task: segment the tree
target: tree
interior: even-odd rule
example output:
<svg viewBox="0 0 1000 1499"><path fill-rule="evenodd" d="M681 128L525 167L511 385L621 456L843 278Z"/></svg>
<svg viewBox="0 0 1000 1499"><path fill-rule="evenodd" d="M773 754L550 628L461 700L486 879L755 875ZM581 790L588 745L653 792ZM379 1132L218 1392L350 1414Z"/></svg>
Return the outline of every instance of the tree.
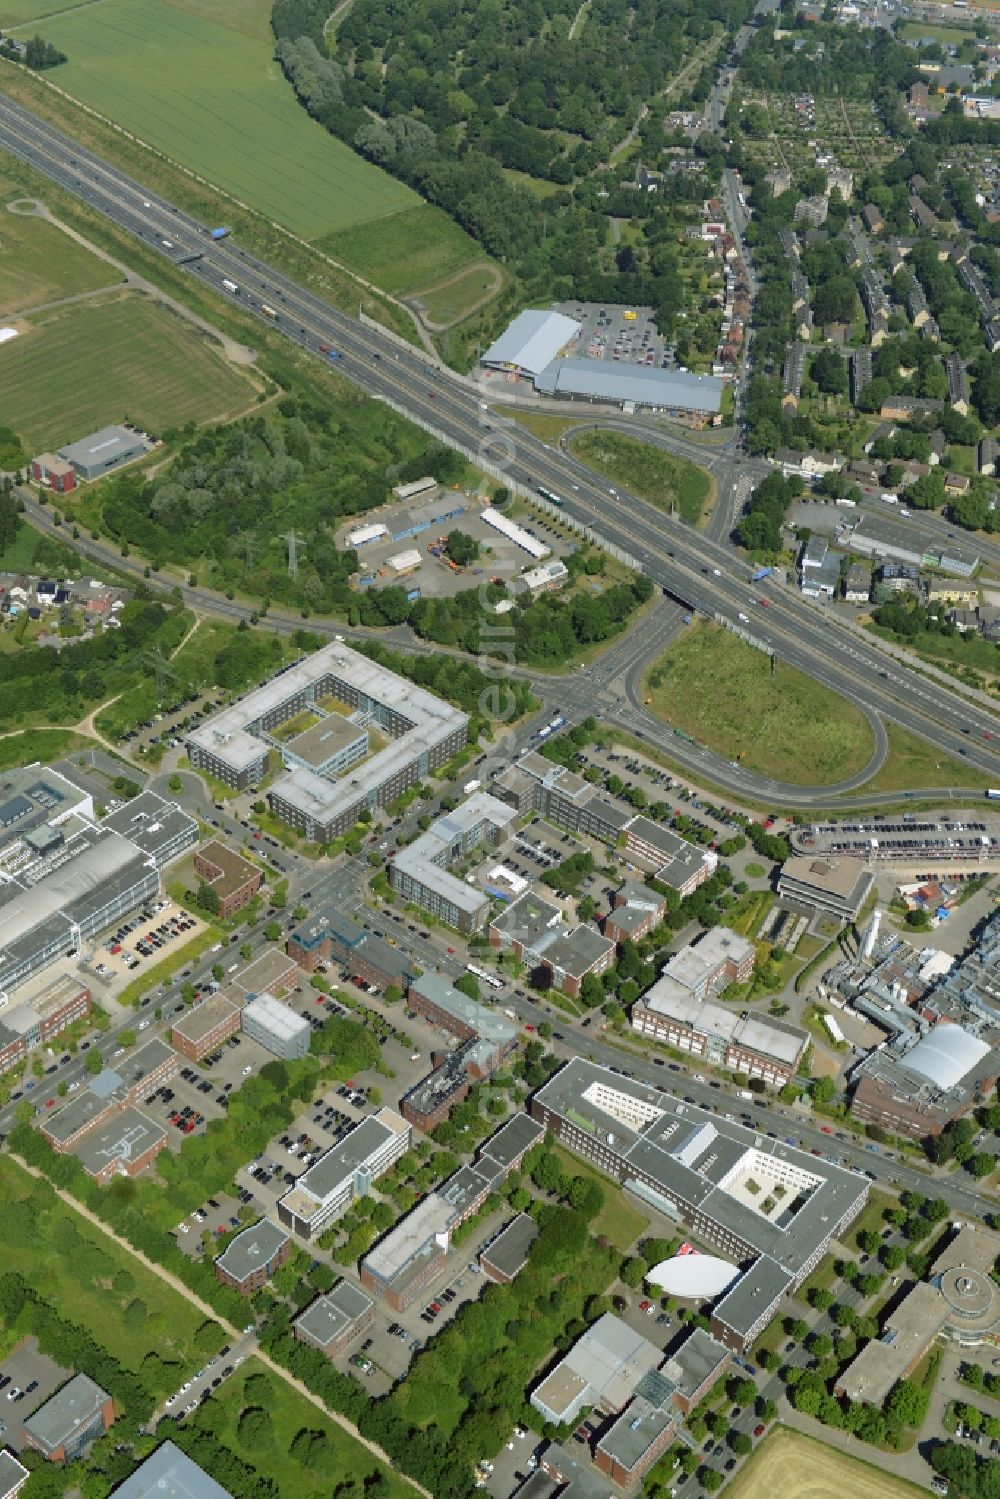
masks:
<svg viewBox="0 0 1000 1499"><path fill-rule="evenodd" d="M996 1167L996 1160L992 1155L986 1152L981 1152L972 1156L967 1163L968 1168L977 1179L982 1179L991 1174Z"/></svg>
<svg viewBox="0 0 1000 1499"><path fill-rule="evenodd" d="M821 1287L813 1287L809 1293L810 1304L819 1311L827 1311L833 1304L835 1299L832 1291Z"/></svg>
<svg viewBox="0 0 1000 1499"><path fill-rule="evenodd" d="M104 1063L100 1053L94 1046L87 1054L85 1065L87 1072L92 1075L98 1075L103 1069Z"/></svg>
<svg viewBox="0 0 1000 1499"><path fill-rule="evenodd" d="M479 983L475 975L465 972L455 981L454 987L471 999L476 1001L480 999L480 988Z"/></svg>
<svg viewBox="0 0 1000 1499"><path fill-rule="evenodd" d="M928 1393L923 1387L908 1379L903 1379L897 1382L890 1393L886 1408L886 1412L890 1419L902 1425L917 1428L921 1425L927 1413L928 1401Z"/></svg>
<svg viewBox="0 0 1000 1499"><path fill-rule="evenodd" d="M831 1103L837 1096L836 1082L830 1077L822 1077L812 1081L811 1090L814 1101L825 1104Z"/></svg>
<svg viewBox="0 0 1000 1499"><path fill-rule="evenodd" d="M198 886L196 894L197 904L205 911L212 915L218 915L220 907L220 902L218 893L213 886L203 879Z"/></svg>
<svg viewBox="0 0 1000 1499"><path fill-rule="evenodd" d="M273 1429L271 1417L268 1411L260 1407L251 1406L242 1411L237 1424L237 1431L240 1443L250 1448L259 1448L269 1445L273 1439Z"/></svg>
<svg viewBox="0 0 1000 1499"><path fill-rule="evenodd" d="M275 920L271 920L264 925L263 934L266 940L270 942L276 942L280 941L282 934L282 930L280 924Z"/></svg>
<svg viewBox="0 0 1000 1499"><path fill-rule="evenodd" d="M724 1480L724 1475L716 1469L709 1467L705 1467L700 1470L699 1477L702 1486L708 1492L714 1492L721 1488Z"/></svg>
<svg viewBox="0 0 1000 1499"><path fill-rule="evenodd" d="M458 530L452 530L449 534L445 549L447 555L457 566L465 566L477 558L479 554L479 543L471 536Z"/></svg>
<svg viewBox="0 0 1000 1499"><path fill-rule="evenodd" d="M734 1432L730 1438L729 1444L733 1452L738 1456L748 1456L753 1449L753 1442L751 1437L747 1433L739 1432Z"/></svg>

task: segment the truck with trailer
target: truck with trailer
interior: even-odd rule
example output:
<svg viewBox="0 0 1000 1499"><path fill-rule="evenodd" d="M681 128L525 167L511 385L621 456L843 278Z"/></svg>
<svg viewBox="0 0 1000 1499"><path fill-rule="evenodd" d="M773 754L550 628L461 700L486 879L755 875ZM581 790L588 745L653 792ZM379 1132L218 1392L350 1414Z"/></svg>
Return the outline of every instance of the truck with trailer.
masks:
<svg viewBox="0 0 1000 1499"><path fill-rule="evenodd" d="M229 228L225 226L213 228L210 232L210 236L213 241L218 241L227 237L231 232Z"/></svg>

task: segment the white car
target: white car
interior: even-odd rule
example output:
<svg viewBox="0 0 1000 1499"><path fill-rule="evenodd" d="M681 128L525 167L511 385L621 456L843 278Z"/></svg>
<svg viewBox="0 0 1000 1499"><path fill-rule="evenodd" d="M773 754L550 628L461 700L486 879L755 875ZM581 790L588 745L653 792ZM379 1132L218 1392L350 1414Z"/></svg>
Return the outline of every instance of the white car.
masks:
<svg viewBox="0 0 1000 1499"><path fill-rule="evenodd" d="M172 1407L179 1397L177 1393L175 1393L167 1398L165 1402L165 1407L168 1408Z"/></svg>
<svg viewBox="0 0 1000 1499"><path fill-rule="evenodd" d="M19 1387L15 1384L13 1384L6 1393L7 1400L10 1401L17 1399L22 1393Z"/></svg>
<svg viewBox="0 0 1000 1499"><path fill-rule="evenodd" d="M183 1384L178 1394L183 1394L187 1392L192 1386L192 1381L188 1381Z"/></svg>
<svg viewBox="0 0 1000 1499"><path fill-rule="evenodd" d="M248 1065L244 1067L242 1075L245 1077L251 1074L252 1070L252 1065Z"/></svg>
<svg viewBox="0 0 1000 1499"><path fill-rule="evenodd" d="M713 571L713 576L718 577L722 577L721 570L717 568L713 568L712 573Z"/></svg>
<svg viewBox="0 0 1000 1499"><path fill-rule="evenodd" d="M190 1226L186 1223L182 1223L178 1225L179 1232L186 1234L190 1232Z"/></svg>

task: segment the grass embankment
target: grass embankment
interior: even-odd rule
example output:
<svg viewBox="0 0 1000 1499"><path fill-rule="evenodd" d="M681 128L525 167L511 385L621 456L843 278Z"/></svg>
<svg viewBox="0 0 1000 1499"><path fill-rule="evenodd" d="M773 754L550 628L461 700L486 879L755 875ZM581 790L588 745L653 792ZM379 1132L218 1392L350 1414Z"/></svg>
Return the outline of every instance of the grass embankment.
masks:
<svg viewBox="0 0 1000 1499"><path fill-rule="evenodd" d="M0 313L7 315L64 297L73 296L122 282L120 273L69 237L56 225L40 217L4 211L0 215Z"/></svg>
<svg viewBox="0 0 1000 1499"><path fill-rule="evenodd" d="M5 386L4 419L34 452L127 418L155 432L191 421L221 420L245 410L254 400L255 387L243 372L226 360L219 347L174 313L129 291L70 305L41 314L4 352Z"/></svg>
<svg viewBox="0 0 1000 1499"><path fill-rule="evenodd" d="M11 734L0 738L0 772L19 766L31 765L35 763L50 764L70 754L98 747L97 741L67 729L39 728Z"/></svg>
<svg viewBox="0 0 1000 1499"><path fill-rule="evenodd" d="M908 1499L917 1494L926 1496L926 1488L908 1482L803 1434L779 1427L773 1429L743 1469L727 1486L728 1499L773 1499L774 1495L794 1495L796 1499L841 1499L845 1494L854 1499Z"/></svg>
<svg viewBox="0 0 1000 1499"><path fill-rule="evenodd" d="M974 790L983 790L989 781L986 773L938 750L929 742L896 725L887 724L890 752L886 763L863 787L864 792L907 790L935 787L968 787Z"/></svg>
<svg viewBox="0 0 1000 1499"><path fill-rule="evenodd" d="M570 440L569 445L574 455L630 492L663 510L678 514L688 524L697 525L710 514L716 491L715 483L708 471L652 445L616 432L599 430L581 434Z"/></svg>
<svg viewBox="0 0 1000 1499"><path fill-rule="evenodd" d="M357 225L324 236L316 242L317 246L342 263L358 268L366 277L393 294L405 295L433 285L471 265L473 261L485 261L481 247L456 223L438 210L424 204L405 208L375 222Z"/></svg>
<svg viewBox="0 0 1000 1499"><path fill-rule="evenodd" d="M795 669L778 662L773 680L769 658L718 625L699 623L689 628L654 665L647 677L645 690L653 713L699 742L757 772L788 783L820 786L854 775L868 763L874 748L870 726L857 708Z"/></svg>

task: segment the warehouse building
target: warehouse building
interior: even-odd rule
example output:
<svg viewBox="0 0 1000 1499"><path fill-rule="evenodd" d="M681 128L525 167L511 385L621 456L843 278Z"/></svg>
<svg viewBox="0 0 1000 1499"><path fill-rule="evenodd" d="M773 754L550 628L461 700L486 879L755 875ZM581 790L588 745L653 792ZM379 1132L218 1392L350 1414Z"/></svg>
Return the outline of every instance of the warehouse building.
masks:
<svg viewBox="0 0 1000 1499"><path fill-rule="evenodd" d="M370 1298L346 1280L340 1280L328 1294L317 1297L294 1321L293 1330L296 1338L318 1348L331 1360L345 1353L349 1346L367 1331L374 1324L374 1303Z"/></svg>
<svg viewBox="0 0 1000 1499"><path fill-rule="evenodd" d="M114 469L144 456L151 450L151 446L140 433L123 426L113 425L59 449L57 456L70 464L78 477L85 480L97 479Z"/></svg>
<svg viewBox="0 0 1000 1499"><path fill-rule="evenodd" d="M41 1453L47 1460L55 1462L71 1461L82 1453L89 1444L108 1430L115 1421L112 1396L84 1374L77 1373L23 1422L24 1445Z"/></svg>
<svg viewBox="0 0 1000 1499"><path fill-rule="evenodd" d="M483 509L480 518L484 523L532 557L536 562L540 562L550 555L551 548L494 506L490 505Z"/></svg>
<svg viewBox="0 0 1000 1499"><path fill-rule="evenodd" d="M710 1319L712 1335L730 1349L742 1352L755 1341L786 1295L794 1292L824 1255L832 1238L840 1238L867 1201L869 1187L866 1178L584 1059L571 1059L538 1090L530 1103L531 1116L566 1146L676 1223L683 1223L742 1270L714 1306Z"/></svg>
<svg viewBox="0 0 1000 1499"><path fill-rule="evenodd" d="M559 312L532 309L521 312L481 357L481 364L485 367L533 378L540 375L561 352L579 336L582 324Z"/></svg>
<svg viewBox="0 0 1000 1499"><path fill-rule="evenodd" d="M121 1484L114 1489L115 1499L232 1499L232 1495L170 1440L164 1442Z"/></svg>
<svg viewBox="0 0 1000 1499"><path fill-rule="evenodd" d="M222 1253L214 1260L217 1281L245 1295L249 1295L262 1288L280 1266L290 1258L293 1246L288 1234L271 1220L264 1218L235 1235Z"/></svg>
<svg viewBox="0 0 1000 1499"><path fill-rule="evenodd" d="M553 359L534 380L535 388L543 396L588 401L619 406L628 411L642 409L714 417L719 413L725 381L715 376L700 375L657 367L595 360L590 358Z"/></svg>
<svg viewBox="0 0 1000 1499"><path fill-rule="evenodd" d="M242 910L252 899L262 884L263 876L261 869L216 838L194 854L194 871L213 889L219 901L218 916L224 920Z"/></svg>
<svg viewBox="0 0 1000 1499"><path fill-rule="evenodd" d="M239 791L257 784L270 767L282 762L292 767L274 781L267 793L272 812L312 840L326 843L352 828L364 810L374 812L440 766L467 742L468 715L339 642L333 642L217 713L188 737L187 747L192 766L208 772ZM312 768L304 757L275 737L273 731L303 711L339 724L333 745L337 756L352 756L350 729L359 734L370 726L393 741L361 765L354 766L342 776ZM313 726L308 747L313 755L323 746ZM349 719L329 708L330 699L349 708Z"/></svg>
<svg viewBox="0 0 1000 1499"><path fill-rule="evenodd" d="M289 1061L308 1055L311 1032L309 1021L270 995L264 994L250 1000L242 1011L242 1032L282 1060Z"/></svg>
<svg viewBox="0 0 1000 1499"><path fill-rule="evenodd" d="M412 1132L406 1121L392 1110L383 1107L374 1115L364 1119L302 1175L278 1203L279 1222L306 1241L319 1236L331 1222L344 1214L356 1197L367 1196L374 1182L389 1169L409 1147Z"/></svg>
<svg viewBox="0 0 1000 1499"><path fill-rule="evenodd" d="M873 888L873 878L860 860L845 856L830 857L792 856L783 864L778 883L778 894L810 912L822 910L844 921L854 921Z"/></svg>
<svg viewBox="0 0 1000 1499"><path fill-rule="evenodd" d="M405 900L419 905L458 930L467 933L482 929L490 904L483 891L448 872L448 866L457 862L479 847L496 848L504 839L516 816L510 806L485 792L478 792L451 812L444 815L411 844L399 850L390 867L390 883Z"/></svg>

